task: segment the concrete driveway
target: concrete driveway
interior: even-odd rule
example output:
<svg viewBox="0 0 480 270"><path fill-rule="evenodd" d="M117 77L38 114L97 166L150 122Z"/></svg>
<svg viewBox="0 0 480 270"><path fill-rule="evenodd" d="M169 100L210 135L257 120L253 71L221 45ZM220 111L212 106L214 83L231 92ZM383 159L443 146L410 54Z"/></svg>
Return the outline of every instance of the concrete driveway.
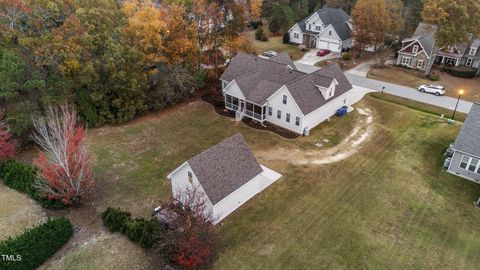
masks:
<svg viewBox="0 0 480 270"><path fill-rule="evenodd" d="M310 51L306 52L302 58L296 61L297 62L302 64L311 65L315 65L315 63L331 59L339 58L341 57L341 53L337 52L332 52L329 54L323 57L317 56L317 51L318 53L319 49L311 49Z"/></svg>

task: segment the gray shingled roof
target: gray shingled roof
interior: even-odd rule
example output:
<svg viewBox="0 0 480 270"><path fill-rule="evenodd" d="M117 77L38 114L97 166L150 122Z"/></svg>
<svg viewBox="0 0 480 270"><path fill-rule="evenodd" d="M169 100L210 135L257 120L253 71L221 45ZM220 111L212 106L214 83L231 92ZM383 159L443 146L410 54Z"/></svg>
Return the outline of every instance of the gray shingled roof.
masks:
<svg viewBox="0 0 480 270"><path fill-rule="evenodd" d="M453 145L454 149L479 157L480 157L480 104L474 103L460 131Z"/></svg>
<svg viewBox="0 0 480 270"><path fill-rule="evenodd" d="M260 69L266 69L271 70L275 68L279 69L279 68L283 69L289 65L293 70L296 70L296 67L291 59L287 53L281 53L274 57L270 58L264 58L242 52L238 52L232 59L230 63L225 71L220 78L222 80L231 81L234 79Z"/></svg>
<svg viewBox="0 0 480 270"><path fill-rule="evenodd" d="M409 42L414 40L418 40L418 41L422 46L430 58L437 48L435 47L435 43L434 34L436 30L436 26L429 24L421 22L420 22L411 38L404 39L402 42Z"/></svg>
<svg viewBox="0 0 480 270"><path fill-rule="evenodd" d="M305 21L309 18L314 14L317 13L322 21L326 26L331 25L335 30L339 36L342 40L346 40L352 37L352 32L350 28L347 23L350 19L350 16L340 8L323 8L316 11L300 22L298 24L302 32L315 35L318 35L319 33L307 30Z"/></svg>
<svg viewBox="0 0 480 270"><path fill-rule="evenodd" d="M353 87L345 76L338 64L333 63L286 85L289 91L300 108L303 114L306 115L310 113L353 88ZM333 97L327 100L323 96L316 85L325 87L329 87L334 78L337 80L338 84L335 88L335 92Z"/></svg>
<svg viewBox="0 0 480 270"><path fill-rule="evenodd" d="M212 147L187 161L212 204L217 203L256 176L264 171L263 170L254 155L250 150L241 134L237 134L222 142Z"/></svg>
<svg viewBox="0 0 480 270"><path fill-rule="evenodd" d="M221 78L228 80L235 80L246 99L251 102L261 105L265 104L268 98L284 85L288 88L303 114L306 115L353 88L338 65L334 63L309 74L296 70L292 70L284 64L290 61L283 59L282 64L242 53L234 57ZM315 85L326 87L330 85L335 78L339 84L335 88L335 93L333 97L327 100L323 96L319 90ZM235 74L241 74L237 77L234 77Z"/></svg>

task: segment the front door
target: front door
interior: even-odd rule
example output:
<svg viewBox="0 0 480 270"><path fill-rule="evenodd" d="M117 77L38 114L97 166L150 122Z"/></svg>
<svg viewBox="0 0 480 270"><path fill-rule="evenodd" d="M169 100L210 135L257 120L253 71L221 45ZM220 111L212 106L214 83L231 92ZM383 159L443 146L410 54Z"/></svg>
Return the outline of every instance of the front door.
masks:
<svg viewBox="0 0 480 270"><path fill-rule="evenodd" d="M244 110L245 105L244 100L239 100L239 110L242 111Z"/></svg>

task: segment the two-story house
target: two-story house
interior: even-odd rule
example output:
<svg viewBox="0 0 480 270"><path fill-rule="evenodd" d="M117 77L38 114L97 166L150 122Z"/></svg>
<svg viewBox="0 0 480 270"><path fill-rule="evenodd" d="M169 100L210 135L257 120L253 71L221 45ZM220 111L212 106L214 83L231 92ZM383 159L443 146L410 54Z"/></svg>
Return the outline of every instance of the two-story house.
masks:
<svg viewBox="0 0 480 270"><path fill-rule="evenodd" d="M309 48L328 49L335 52L341 52L342 50L352 48L354 41L352 31L352 21L349 15L341 9L337 8L323 8L316 11L300 22L296 23L289 31L290 39L290 43L301 44Z"/></svg>

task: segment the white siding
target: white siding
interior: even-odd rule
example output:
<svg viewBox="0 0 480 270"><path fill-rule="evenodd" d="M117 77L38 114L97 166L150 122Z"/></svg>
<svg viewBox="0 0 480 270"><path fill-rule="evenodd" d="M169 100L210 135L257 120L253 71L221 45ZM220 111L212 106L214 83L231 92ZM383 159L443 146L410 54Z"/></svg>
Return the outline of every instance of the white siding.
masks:
<svg viewBox="0 0 480 270"><path fill-rule="evenodd" d="M290 41L291 43L302 44L303 42L303 34L298 24L295 24L289 31L290 37ZM298 34L298 38L295 38L295 34Z"/></svg>
<svg viewBox="0 0 480 270"><path fill-rule="evenodd" d="M267 104L267 114L266 119L267 121L282 127L293 131L302 134L303 131L302 126L302 121L303 115L294 100L287 88L283 85L277 92L268 99ZM299 116L301 120L299 126L295 126L295 117ZM287 104L283 104L283 95L287 95ZM279 120L277 117L277 110L281 110L281 117ZM288 112L290 115L290 122L286 122L286 116ZM268 107L272 107L272 114L271 117L268 113L269 111Z"/></svg>
<svg viewBox="0 0 480 270"><path fill-rule="evenodd" d="M213 206L214 219L214 223L217 223L230 214L254 196L260 192L260 184L262 176L259 174L246 183Z"/></svg>
<svg viewBox="0 0 480 270"><path fill-rule="evenodd" d="M328 49L335 52L339 52L341 51L343 42L342 41L334 29L330 24L318 37L317 44L317 48L322 49Z"/></svg>
<svg viewBox="0 0 480 270"><path fill-rule="evenodd" d="M205 194L206 194L201 185L190 166L185 162L175 171L169 175L172 185L172 192L173 198L179 199L185 195L185 191L190 190L195 190L200 193L204 194L206 205L205 214L209 216L213 219L214 217L214 212L213 205ZM189 183L188 178L188 171L192 172L193 176L192 183Z"/></svg>
<svg viewBox="0 0 480 270"><path fill-rule="evenodd" d="M230 82L225 80L221 80L222 91L223 90L224 90Z"/></svg>
<svg viewBox="0 0 480 270"><path fill-rule="evenodd" d="M353 100L350 100L349 95L351 91L348 91L342 95L332 100L323 106L305 116L303 123L303 129L306 128L312 129L319 124L335 114L339 108L345 105L349 106L352 105Z"/></svg>
<svg viewBox="0 0 480 270"><path fill-rule="evenodd" d="M223 90L224 92L225 93L243 100L245 100L245 98L241 90L235 80L234 80Z"/></svg>
<svg viewBox="0 0 480 270"><path fill-rule="evenodd" d="M323 29L323 23L321 19L320 18L317 13L314 13L306 22L306 29L313 32L321 32ZM317 30L316 27L317 26L321 26L321 30ZM308 25L310 25L310 29L309 30Z"/></svg>

